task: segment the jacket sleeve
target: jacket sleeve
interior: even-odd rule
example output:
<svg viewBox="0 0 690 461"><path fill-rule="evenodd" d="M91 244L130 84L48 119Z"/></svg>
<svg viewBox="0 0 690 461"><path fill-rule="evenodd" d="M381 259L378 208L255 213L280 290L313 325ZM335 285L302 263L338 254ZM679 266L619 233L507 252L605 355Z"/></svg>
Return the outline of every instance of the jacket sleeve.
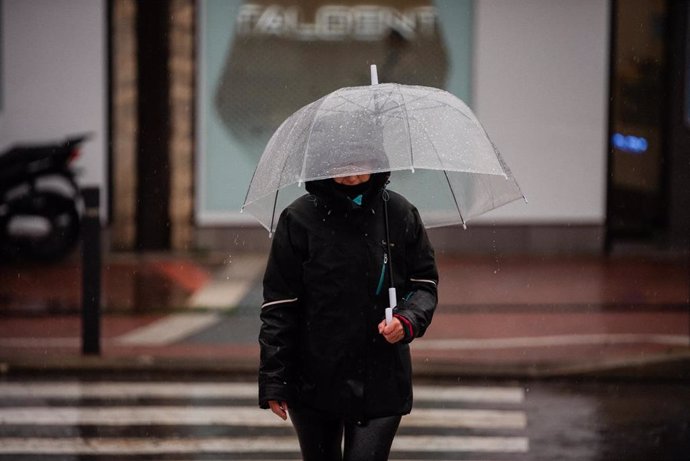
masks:
<svg viewBox="0 0 690 461"><path fill-rule="evenodd" d="M264 302L261 307L261 326L259 335L260 353L259 380L259 406L268 409L268 400L290 401L294 387L292 376L298 353L298 334L300 314L300 298L302 290L302 258L301 253L294 240L294 230L291 231L290 215L287 208L281 215L274 235L263 281Z"/></svg>
<svg viewBox="0 0 690 461"><path fill-rule="evenodd" d="M417 209L412 208L411 215L406 231L406 245L405 256L408 278L405 283L406 292L402 301L394 311L394 315L399 317L405 331L405 337L403 341L408 343L417 337L423 336L432 319L437 303L438 272L435 261L434 251L430 243Z"/></svg>

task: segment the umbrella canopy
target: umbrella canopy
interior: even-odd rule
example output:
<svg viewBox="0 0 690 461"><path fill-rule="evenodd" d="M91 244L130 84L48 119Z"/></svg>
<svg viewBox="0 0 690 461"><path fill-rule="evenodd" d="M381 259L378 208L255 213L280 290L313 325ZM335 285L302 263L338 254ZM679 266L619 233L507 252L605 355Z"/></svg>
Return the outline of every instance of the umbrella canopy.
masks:
<svg viewBox="0 0 690 461"><path fill-rule="evenodd" d="M435 88L387 83L368 86L341 88L300 109L282 123L269 141L255 171L242 208L257 218L262 225L272 232L282 209L304 192L303 183L313 180L366 173L391 171L391 187L416 205L427 228L466 223L470 219L502 205L524 197L510 171L476 117L464 102L448 92Z"/></svg>

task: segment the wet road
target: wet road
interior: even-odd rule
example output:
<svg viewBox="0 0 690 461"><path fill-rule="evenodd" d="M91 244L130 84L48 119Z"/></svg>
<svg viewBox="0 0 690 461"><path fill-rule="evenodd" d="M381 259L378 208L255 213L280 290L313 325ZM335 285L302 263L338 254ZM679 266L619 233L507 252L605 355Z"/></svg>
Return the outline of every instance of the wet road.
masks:
<svg viewBox="0 0 690 461"><path fill-rule="evenodd" d="M686 384L640 383L621 382L605 383L542 383L526 383L526 411L528 415L531 455L528 459L539 460L619 460L634 461L690 460L690 387Z"/></svg>
<svg viewBox="0 0 690 461"><path fill-rule="evenodd" d="M257 460L300 459L291 426L257 407L255 383L247 382L230 382L213 378L190 379L183 377L166 380L155 377L132 376L115 379L29 379L7 378L0 381L0 460ZM414 414L404 418L390 459L471 460L690 460L690 389L687 385L654 383L502 382L462 382L417 383Z"/></svg>

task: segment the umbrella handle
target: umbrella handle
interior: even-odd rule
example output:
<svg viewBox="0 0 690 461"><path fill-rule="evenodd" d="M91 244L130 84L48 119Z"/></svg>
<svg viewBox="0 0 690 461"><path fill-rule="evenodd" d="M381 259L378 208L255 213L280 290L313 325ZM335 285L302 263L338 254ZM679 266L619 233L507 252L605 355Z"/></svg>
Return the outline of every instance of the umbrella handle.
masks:
<svg viewBox="0 0 690 461"><path fill-rule="evenodd" d="M385 317L387 325L391 323L393 318L393 310L397 305L397 296L395 287L388 288L389 302L389 307L385 309Z"/></svg>

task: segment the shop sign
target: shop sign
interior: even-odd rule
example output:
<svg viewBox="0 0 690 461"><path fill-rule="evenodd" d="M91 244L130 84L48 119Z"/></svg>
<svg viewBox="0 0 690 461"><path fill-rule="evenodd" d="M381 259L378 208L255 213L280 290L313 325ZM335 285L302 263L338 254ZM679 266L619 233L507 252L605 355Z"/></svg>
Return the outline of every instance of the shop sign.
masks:
<svg viewBox="0 0 690 461"><path fill-rule="evenodd" d="M386 6L364 5L354 6L332 5L324 5L316 9L312 22L307 19L304 11L298 6L292 6L245 4L240 9L237 19L237 30L239 35L250 36L272 36L307 41L341 41L348 40L367 41L382 40L395 31L407 40L413 40L419 36L430 37L436 32L437 12L433 6L416 7L402 10Z"/></svg>

